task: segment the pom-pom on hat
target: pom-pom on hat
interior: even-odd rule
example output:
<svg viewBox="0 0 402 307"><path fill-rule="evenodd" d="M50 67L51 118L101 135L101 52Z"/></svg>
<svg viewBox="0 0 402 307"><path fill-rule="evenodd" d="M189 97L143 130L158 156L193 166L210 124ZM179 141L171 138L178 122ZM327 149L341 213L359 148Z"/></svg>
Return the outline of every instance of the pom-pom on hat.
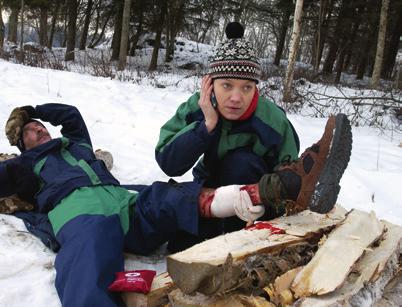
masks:
<svg viewBox="0 0 402 307"><path fill-rule="evenodd" d="M218 46L213 56L210 60L208 72L211 75L212 79L223 78L229 78L253 80L258 84L261 73L261 68L255 53L255 51L251 44L243 38L244 32L243 26L237 22L231 22L226 27L225 31L227 38L227 40Z"/></svg>

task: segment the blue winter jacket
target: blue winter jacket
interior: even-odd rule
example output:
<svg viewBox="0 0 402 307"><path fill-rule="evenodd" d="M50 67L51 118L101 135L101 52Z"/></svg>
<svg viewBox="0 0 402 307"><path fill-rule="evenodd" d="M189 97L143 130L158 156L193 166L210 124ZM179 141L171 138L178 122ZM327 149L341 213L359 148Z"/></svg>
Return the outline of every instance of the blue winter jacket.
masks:
<svg viewBox="0 0 402 307"><path fill-rule="evenodd" d="M36 228L42 223L47 223L47 213L51 210L64 198L77 188L98 185L119 185L119 183L107 169L103 161L97 160L93 152L91 141L86 125L78 109L73 106L58 104L44 104L35 107L36 118L56 126L61 125L62 138L57 138L29 150L24 151L21 155L13 159L0 163L0 197L5 197L15 193L15 188L9 180L5 165L13 161L30 167L40 181L41 187L35 197L37 203L34 212L17 213L16 215L24 219L28 230L39 236L45 244L49 246L48 242L49 238L41 234L41 230ZM50 224L46 226L45 232L51 232ZM32 223L40 223L35 225Z"/></svg>

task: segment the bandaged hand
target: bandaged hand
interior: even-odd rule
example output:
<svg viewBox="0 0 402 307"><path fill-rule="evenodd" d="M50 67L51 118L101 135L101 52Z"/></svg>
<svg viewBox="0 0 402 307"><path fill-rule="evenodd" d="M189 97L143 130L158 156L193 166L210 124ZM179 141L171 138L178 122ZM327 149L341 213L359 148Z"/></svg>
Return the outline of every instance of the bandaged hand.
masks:
<svg viewBox="0 0 402 307"><path fill-rule="evenodd" d="M244 221L248 222L252 222L264 215L265 211L265 207L262 205L253 205L249 195L246 191L240 191L240 200L239 202L235 202L234 207L235 212L238 218L239 218Z"/></svg>
<svg viewBox="0 0 402 307"><path fill-rule="evenodd" d="M246 191L242 191L239 189L243 186L237 185L231 185L217 188L215 192L214 198L211 205L211 212L214 217L224 218L236 215L241 219L246 222L253 221L257 219L262 216L265 212L265 207L258 205L254 206L251 201L250 197Z"/></svg>
<svg viewBox="0 0 402 307"><path fill-rule="evenodd" d="M22 107L18 107L13 110L10 115L7 121L5 128L5 132L11 146L16 145L21 135L24 125L28 122L31 117L35 109L31 106L26 106Z"/></svg>

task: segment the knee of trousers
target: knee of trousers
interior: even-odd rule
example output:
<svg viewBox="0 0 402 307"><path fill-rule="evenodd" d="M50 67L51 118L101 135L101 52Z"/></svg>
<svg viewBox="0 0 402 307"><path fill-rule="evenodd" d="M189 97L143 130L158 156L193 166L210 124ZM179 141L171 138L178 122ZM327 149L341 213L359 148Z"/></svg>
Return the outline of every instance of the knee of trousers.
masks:
<svg viewBox="0 0 402 307"><path fill-rule="evenodd" d="M263 158L254 153L251 149L247 148L240 148L228 152L222 160L219 166L218 176L219 178L218 182L220 186L228 185L233 184L250 184L258 182L261 177L265 174L269 172L269 168L267 164Z"/></svg>
<svg viewBox="0 0 402 307"><path fill-rule="evenodd" d="M130 226L125 241L126 250L137 253L148 254L162 244L170 239L178 231L184 231L196 235L198 234L198 223L199 219L198 210L198 198L202 185L201 183L191 182L180 183L172 182L167 183L163 182L156 182L139 193L135 206L134 213L130 220Z"/></svg>
<svg viewBox="0 0 402 307"><path fill-rule="evenodd" d="M55 265L56 271L56 288L63 305L74 306L82 306L96 303L97 306L115 306L117 301L115 297L107 291L108 286L113 282L116 272L124 270L124 258L123 254L124 236L118 215L107 216L97 215L81 215L66 223L59 231L57 238L61 245L61 247L56 257Z"/></svg>

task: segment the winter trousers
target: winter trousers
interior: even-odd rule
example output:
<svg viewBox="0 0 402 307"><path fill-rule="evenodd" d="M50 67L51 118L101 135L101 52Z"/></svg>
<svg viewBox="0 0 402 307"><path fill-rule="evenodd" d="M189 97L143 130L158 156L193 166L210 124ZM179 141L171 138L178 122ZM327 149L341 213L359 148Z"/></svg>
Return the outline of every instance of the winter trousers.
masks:
<svg viewBox="0 0 402 307"><path fill-rule="evenodd" d="M123 252L128 252L145 255L151 252L168 240L179 231L184 231L198 236L198 196L201 188L200 184L192 182L179 184L156 182L149 186L145 187L141 192L133 194L121 187L107 186L80 188L69 195L49 213L49 218L52 224L57 240L61 246L55 260L56 276L56 288L63 306L79 307L90 306L102 307L123 305L119 294L112 293L107 290L108 286L113 282L116 272L124 270L124 259Z"/></svg>
<svg viewBox="0 0 402 307"><path fill-rule="evenodd" d="M216 188L222 186L237 184L250 184L257 183L263 175L272 172L272 168L259 156L254 153L250 148L238 148L227 153L225 157L220 162L219 166L215 171L213 177L201 178L202 175L196 171L193 172L195 176L194 181L202 182L204 187ZM187 232L180 232L169 242L168 246L169 252L177 252L185 249L206 239L212 238L221 234L238 230L244 228L246 224L245 222L236 217L222 219L212 219L200 218L199 225L199 235L195 236ZM268 211L262 218L266 220L274 218Z"/></svg>

